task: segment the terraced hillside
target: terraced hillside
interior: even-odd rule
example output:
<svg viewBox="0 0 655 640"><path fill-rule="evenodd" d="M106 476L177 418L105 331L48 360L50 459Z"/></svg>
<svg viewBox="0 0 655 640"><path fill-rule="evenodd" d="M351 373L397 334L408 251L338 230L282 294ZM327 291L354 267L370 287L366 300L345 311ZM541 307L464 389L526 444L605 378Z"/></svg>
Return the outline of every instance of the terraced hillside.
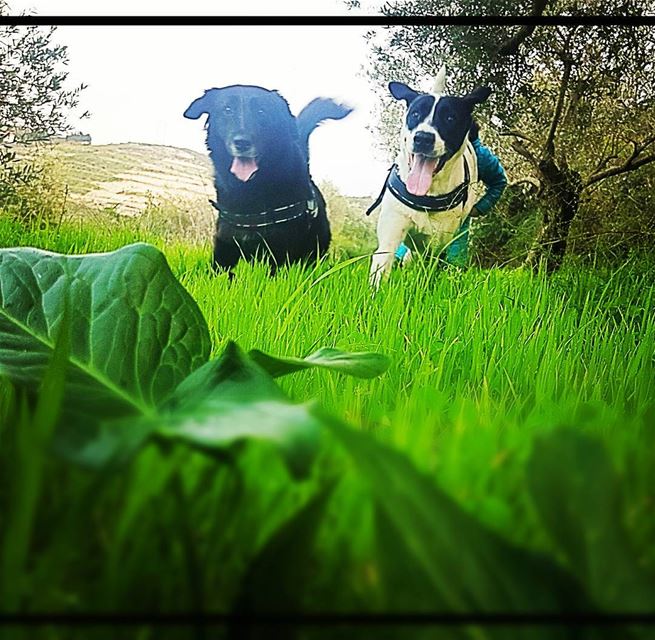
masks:
<svg viewBox="0 0 655 640"><path fill-rule="evenodd" d="M82 204L95 208L110 208L123 215L134 215L142 212L151 202L176 204L192 210L208 210L208 199L214 197L211 164L207 157L195 151L165 146L133 143L102 145L91 145L63 142L51 146L46 153L60 170L62 179L68 186L70 198Z"/></svg>
<svg viewBox="0 0 655 640"><path fill-rule="evenodd" d="M166 146L136 143L93 145L61 141L39 148L21 148L20 154L27 157L37 154L46 165L58 198L54 210L65 210L66 217L87 217L109 212L112 218L138 217L147 228L178 238L183 236L188 240L211 237L215 212L208 202L215 197L212 164L206 155L191 150ZM370 203L369 199L342 196L333 184L321 183L321 189L327 201L333 236L333 249L342 254L351 255L371 251L375 248L375 216L367 217L363 214Z"/></svg>

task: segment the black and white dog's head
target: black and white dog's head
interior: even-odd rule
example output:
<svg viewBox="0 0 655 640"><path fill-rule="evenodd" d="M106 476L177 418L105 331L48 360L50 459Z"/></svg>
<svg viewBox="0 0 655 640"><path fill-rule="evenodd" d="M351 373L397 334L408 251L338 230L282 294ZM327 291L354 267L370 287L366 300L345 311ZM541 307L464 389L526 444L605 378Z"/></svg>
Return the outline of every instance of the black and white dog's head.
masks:
<svg viewBox="0 0 655 640"><path fill-rule="evenodd" d="M388 88L395 99L405 101L407 109L401 133L401 150L410 166L406 185L409 192L422 197L428 192L434 175L442 169L446 162L461 150L472 124L472 112L475 105L483 102L490 96L491 88L483 86L475 89L464 97L445 95L445 67L442 67L435 81L433 92L429 94L419 92L400 82L391 82Z"/></svg>

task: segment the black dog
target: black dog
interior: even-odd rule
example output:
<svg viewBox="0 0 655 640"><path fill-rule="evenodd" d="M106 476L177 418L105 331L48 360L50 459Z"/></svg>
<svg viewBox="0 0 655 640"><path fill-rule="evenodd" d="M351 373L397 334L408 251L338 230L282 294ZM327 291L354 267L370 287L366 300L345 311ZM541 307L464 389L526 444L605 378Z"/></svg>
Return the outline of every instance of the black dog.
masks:
<svg viewBox="0 0 655 640"><path fill-rule="evenodd" d="M242 256L248 260L257 256L270 260L273 269L284 262L294 262L323 255L327 251L331 237L324 198L312 180L309 171L308 140L311 133L323 120L344 118L352 110L325 98L316 98L305 107L296 118L291 114L287 101L276 92L255 86L233 85L227 87L210 89L192 103L184 113L185 117L195 119L207 113L207 143L214 166L218 216L214 245L213 266L231 270Z"/></svg>

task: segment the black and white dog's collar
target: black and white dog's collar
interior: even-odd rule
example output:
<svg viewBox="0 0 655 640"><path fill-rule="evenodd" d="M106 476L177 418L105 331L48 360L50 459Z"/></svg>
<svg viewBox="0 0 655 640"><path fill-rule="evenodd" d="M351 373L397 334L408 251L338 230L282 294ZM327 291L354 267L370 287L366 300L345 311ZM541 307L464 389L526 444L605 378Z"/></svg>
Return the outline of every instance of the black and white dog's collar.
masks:
<svg viewBox="0 0 655 640"><path fill-rule="evenodd" d="M419 196L409 193L399 174L397 164L392 165L379 196L366 212L368 216L381 202L385 189L387 189L402 203L415 210L427 213L448 211L465 202L468 196L468 188L470 181L470 173L468 163L464 156L464 181L449 193L432 196Z"/></svg>

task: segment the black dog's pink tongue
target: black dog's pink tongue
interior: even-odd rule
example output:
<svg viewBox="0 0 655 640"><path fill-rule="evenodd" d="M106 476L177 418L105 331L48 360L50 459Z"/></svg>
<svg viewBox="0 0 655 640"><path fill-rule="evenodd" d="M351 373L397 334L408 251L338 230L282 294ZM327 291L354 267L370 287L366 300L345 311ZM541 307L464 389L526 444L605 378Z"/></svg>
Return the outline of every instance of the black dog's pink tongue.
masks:
<svg viewBox="0 0 655 640"><path fill-rule="evenodd" d="M432 158L419 154L414 154L412 164L407 181L407 190L414 195L421 196L426 195L432 182L433 173L437 163L437 158Z"/></svg>
<svg viewBox="0 0 655 640"><path fill-rule="evenodd" d="M246 182L258 168L256 160L253 158L246 158L234 157L230 170L239 180Z"/></svg>

